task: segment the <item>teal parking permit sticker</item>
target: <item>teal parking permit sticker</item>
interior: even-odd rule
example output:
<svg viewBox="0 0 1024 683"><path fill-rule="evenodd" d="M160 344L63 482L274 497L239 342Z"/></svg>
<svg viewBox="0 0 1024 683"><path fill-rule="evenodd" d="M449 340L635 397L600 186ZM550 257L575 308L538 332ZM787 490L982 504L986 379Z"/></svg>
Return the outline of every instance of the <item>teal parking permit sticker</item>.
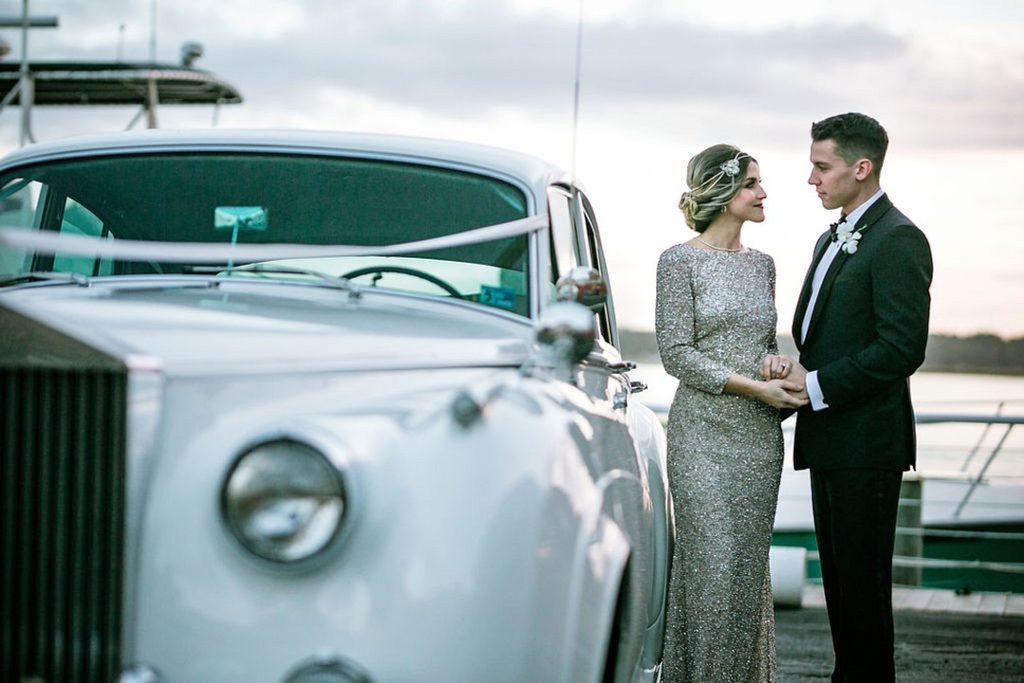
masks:
<svg viewBox="0 0 1024 683"><path fill-rule="evenodd" d="M509 288L483 285L481 287L479 301L484 304L509 310L515 310L515 291Z"/></svg>
<svg viewBox="0 0 1024 683"><path fill-rule="evenodd" d="M214 212L215 230L251 230L262 231L267 229L268 221L268 211L266 207L254 206L217 206Z"/></svg>

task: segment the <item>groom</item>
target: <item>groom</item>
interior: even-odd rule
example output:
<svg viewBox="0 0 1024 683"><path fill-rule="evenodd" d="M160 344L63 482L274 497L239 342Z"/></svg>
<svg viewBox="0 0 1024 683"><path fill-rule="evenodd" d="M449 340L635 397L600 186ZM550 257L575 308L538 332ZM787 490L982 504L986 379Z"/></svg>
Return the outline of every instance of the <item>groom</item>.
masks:
<svg viewBox="0 0 1024 683"><path fill-rule="evenodd" d="M932 262L929 244L922 232L892 204L880 187L880 175L889 136L875 119L849 112L812 124L809 181L826 209L842 209L838 223L818 239L793 320L793 335L801 354L789 377L802 385L812 404L798 411L793 454L795 469L810 468L813 512L827 608L835 655L834 681L894 681L894 641L892 607L892 557L902 472L915 465L915 425L908 379L924 360L928 331Z"/></svg>

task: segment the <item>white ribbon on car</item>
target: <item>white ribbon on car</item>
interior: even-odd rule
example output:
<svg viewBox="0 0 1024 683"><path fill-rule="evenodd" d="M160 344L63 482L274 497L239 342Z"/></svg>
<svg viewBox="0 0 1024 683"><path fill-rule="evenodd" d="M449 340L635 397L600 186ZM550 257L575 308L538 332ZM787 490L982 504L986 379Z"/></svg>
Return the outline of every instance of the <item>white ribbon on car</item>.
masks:
<svg viewBox="0 0 1024 683"><path fill-rule="evenodd" d="M160 242L110 239L99 237L62 234L55 232L9 228L0 230L0 246L23 249L49 254L67 254L124 260L141 260L174 263L212 263L265 261L283 259L405 254L428 250L449 248L523 235L538 231L547 226L547 217L539 215L422 240L386 245L351 245L237 244L182 242Z"/></svg>

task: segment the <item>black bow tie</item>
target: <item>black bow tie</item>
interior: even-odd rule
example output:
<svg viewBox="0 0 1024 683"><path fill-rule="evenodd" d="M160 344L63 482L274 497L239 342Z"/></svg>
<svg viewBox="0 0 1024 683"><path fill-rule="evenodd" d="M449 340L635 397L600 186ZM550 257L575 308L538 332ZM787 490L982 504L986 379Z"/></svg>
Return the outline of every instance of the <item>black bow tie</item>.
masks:
<svg viewBox="0 0 1024 683"><path fill-rule="evenodd" d="M847 218L845 214L841 214L840 218L837 222L830 224L830 239L834 242L838 240L837 231L839 225L845 223Z"/></svg>

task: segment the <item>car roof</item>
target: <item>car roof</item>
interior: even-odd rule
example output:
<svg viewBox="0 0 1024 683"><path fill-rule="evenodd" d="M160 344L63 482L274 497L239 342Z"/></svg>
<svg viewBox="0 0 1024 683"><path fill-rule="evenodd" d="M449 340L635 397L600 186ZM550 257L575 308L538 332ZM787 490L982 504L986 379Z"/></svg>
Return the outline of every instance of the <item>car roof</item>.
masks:
<svg viewBox="0 0 1024 683"><path fill-rule="evenodd" d="M0 159L0 172L22 165L86 156L177 151L262 151L271 153L346 154L430 163L486 172L491 175L505 175L531 187L538 199L543 198L546 187L553 182L568 181L568 176L557 167L536 157L515 151L480 144L449 140L387 134L320 131L216 129L181 130L158 129L74 137L26 146Z"/></svg>

